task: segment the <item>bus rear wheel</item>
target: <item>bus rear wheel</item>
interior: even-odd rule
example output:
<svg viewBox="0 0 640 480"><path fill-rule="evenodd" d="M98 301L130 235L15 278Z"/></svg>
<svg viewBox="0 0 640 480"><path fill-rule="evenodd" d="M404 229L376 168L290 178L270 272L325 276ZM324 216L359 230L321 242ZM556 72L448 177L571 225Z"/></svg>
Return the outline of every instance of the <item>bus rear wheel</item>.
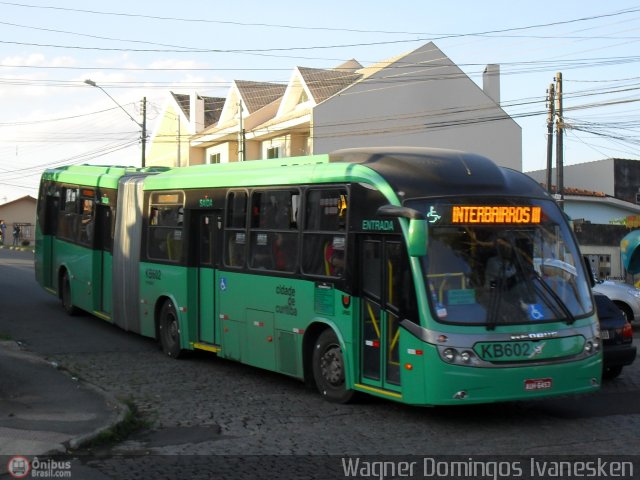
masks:
<svg viewBox="0 0 640 480"><path fill-rule="evenodd" d="M315 343L312 362L314 378L319 392L328 400L335 403L347 403L352 399L354 392L346 387L345 374L345 364L343 354L337 337L335 333L332 329L328 329L322 332Z"/></svg>
<svg viewBox="0 0 640 480"><path fill-rule="evenodd" d="M173 358L178 358L182 352L180 345L180 331L177 313L172 301L166 301L163 305L160 313L159 324L159 336L160 344L164 353Z"/></svg>
<svg viewBox="0 0 640 480"><path fill-rule="evenodd" d="M77 309L72 302L71 289L68 272L65 271L62 277L61 282L61 297L62 305L64 309L68 315L73 316L77 314Z"/></svg>

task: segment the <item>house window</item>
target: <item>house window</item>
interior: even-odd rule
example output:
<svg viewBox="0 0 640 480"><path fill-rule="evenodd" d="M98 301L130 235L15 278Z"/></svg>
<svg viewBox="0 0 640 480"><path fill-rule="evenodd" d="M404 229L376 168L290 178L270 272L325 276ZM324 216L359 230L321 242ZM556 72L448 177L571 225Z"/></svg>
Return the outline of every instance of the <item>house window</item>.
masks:
<svg viewBox="0 0 640 480"><path fill-rule="evenodd" d="M280 152L280 147L272 147L267 149L267 159L279 158L280 157L279 150Z"/></svg>
<svg viewBox="0 0 640 480"><path fill-rule="evenodd" d="M221 155L220 153L216 153L214 154L210 154L209 157L209 164L219 164L221 161Z"/></svg>

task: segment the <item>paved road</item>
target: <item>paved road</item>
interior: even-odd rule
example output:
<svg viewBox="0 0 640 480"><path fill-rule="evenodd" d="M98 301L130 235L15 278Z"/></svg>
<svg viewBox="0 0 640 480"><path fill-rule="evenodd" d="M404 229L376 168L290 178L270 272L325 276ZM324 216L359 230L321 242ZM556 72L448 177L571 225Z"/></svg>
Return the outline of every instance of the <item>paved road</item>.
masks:
<svg viewBox="0 0 640 480"><path fill-rule="evenodd" d="M163 356L153 341L130 334L88 315L66 317L57 299L41 290L35 283L30 253L0 250L0 331L25 344L27 348L58 363L84 379L137 406L150 426L119 444L90 452L90 456L81 456L83 467L94 471L97 478L145 478L152 473L160 478L205 478L214 473L220 478L236 478L239 472L255 472L255 465L243 455L476 455L512 455L581 454L616 455L637 454L640 446L640 361L623 371L622 376L594 395L549 400L451 408L416 408L371 398L355 405L333 405L294 380L198 352L178 361ZM228 455L223 465L209 455ZM635 341L640 344L639 326L635 327ZM309 457L292 457L309 462L316 461ZM282 464L275 462L273 468L282 469Z"/></svg>

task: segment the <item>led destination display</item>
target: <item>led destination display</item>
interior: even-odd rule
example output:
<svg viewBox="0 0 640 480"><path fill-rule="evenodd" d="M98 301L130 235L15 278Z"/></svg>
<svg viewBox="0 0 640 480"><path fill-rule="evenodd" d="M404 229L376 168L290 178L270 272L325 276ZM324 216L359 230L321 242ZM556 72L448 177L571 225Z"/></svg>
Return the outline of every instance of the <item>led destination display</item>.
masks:
<svg viewBox="0 0 640 480"><path fill-rule="evenodd" d="M541 221L541 207L537 206L489 206L476 205L472 206L451 206L451 224L539 224Z"/></svg>

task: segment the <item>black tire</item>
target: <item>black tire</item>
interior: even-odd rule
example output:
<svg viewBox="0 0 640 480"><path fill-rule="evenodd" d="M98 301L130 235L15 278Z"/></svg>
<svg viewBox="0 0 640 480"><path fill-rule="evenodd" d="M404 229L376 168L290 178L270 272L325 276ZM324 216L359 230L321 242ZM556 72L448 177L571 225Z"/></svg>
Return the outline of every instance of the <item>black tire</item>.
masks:
<svg viewBox="0 0 640 480"><path fill-rule="evenodd" d="M337 337L335 333L332 329L327 329L320 334L315 344L312 358L314 379L318 390L328 401L335 403L346 403L350 401L354 395L354 391L346 388L345 375L345 364L343 354Z"/></svg>
<svg viewBox="0 0 640 480"><path fill-rule="evenodd" d="M623 367L621 366L616 366L612 367L608 367L604 368L603 373L603 378L607 380L609 380L613 379L617 377L621 374Z"/></svg>
<svg viewBox="0 0 640 480"><path fill-rule="evenodd" d="M78 311L77 307L74 306L72 302L71 288L69 278L68 272L65 271L61 279L61 285L60 287L61 291L60 296L63 308L68 315L73 316L77 315Z"/></svg>
<svg viewBox="0 0 640 480"><path fill-rule="evenodd" d="M159 339L161 347L164 353L173 358L177 358L181 355L182 351L180 344L180 328L177 313L172 301L168 300L163 304L160 312L159 323Z"/></svg>

